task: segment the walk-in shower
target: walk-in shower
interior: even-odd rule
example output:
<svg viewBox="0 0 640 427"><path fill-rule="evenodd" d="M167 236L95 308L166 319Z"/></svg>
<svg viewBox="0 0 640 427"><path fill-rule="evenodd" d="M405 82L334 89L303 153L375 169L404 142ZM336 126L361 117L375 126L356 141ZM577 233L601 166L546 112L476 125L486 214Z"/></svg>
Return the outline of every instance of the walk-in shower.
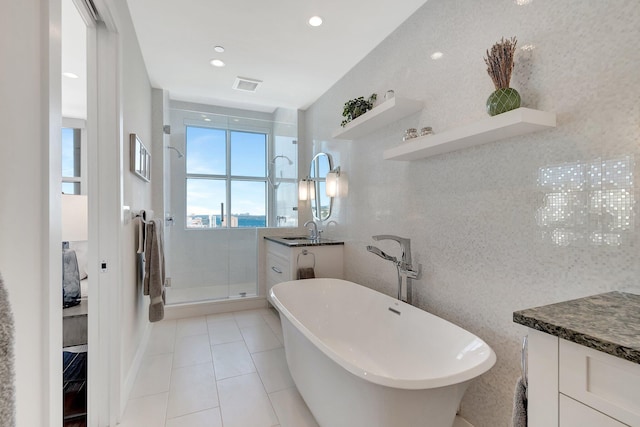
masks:
<svg viewBox="0 0 640 427"><path fill-rule="evenodd" d="M169 156L165 166L165 174L170 177L165 189L165 215L173 218L173 225L165 229L168 276L172 279L167 294L168 304L256 297L258 293L257 229L261 227L297 226L297 112L279 109L272 113L251 112L176 102L172 103L170 140L167 149L178 154Z"/></svg>

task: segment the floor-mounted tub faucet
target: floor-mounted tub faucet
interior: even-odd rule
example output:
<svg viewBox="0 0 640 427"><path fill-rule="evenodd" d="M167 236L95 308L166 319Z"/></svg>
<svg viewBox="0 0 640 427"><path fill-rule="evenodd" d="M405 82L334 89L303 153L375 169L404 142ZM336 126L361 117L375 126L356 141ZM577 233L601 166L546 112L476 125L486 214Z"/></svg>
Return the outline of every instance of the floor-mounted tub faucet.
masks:
<svg viewBox="0 0 640 427"><path fill-rule="evenodd" d="M396 265L398 276L398 293L397 298L410 304L412 303L412 284L411 280L417 278L419 274L419 268L415 268L412 264L411 255L410 239L392 235L376 235L371 237L376 241L385 240L393 240L399 243L402 251L402 256L400 261L396 258L385 253L378 248L373 246L367 246L367 250L379 256L384 259L392 262ZM406 299L402 299L403 289L406 289Z"/></svg>

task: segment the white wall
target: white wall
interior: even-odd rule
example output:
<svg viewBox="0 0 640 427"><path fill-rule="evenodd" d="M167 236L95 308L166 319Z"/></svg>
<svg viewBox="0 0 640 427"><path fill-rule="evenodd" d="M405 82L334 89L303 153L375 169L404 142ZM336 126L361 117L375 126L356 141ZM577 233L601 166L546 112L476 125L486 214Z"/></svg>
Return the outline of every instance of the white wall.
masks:
<svg viewBox="0 0 640 427"><path fill-rule="evenodd" d="M121 54L123 71L122 80L123 178L123 204L130 207L134 211L155 209L152 203L152 188L157 185L162 187L162 176L157 173L158 169L154 167L155 155L152 159L152 182L146 182L132 173L130 167L130 143L129 137L131 133L137 134L151 153L157 152L156 145L162 146L162 140L153 140L151 127L152 119L152 90L128 8L125 0L112 0L110 6L116 18L122 50ZM132 383L132 378L136 373L134 362L146 329L151 326L148 320L149 298L143 295L141 284L137 279L137 265L135 249L137 229L133 222L125 220L123 225L122 256L121 265L122 269L121 298L121 384ZM162 219L163 212L160 210L153 213Z"/></svg>
<svg viewBox="0 0 640 427"><path fill-rule="evenodd" d="M538 170L552 165L635 156L634 175L638 176L640 133L640 53L632 42L640 37L640 9L635 1L614 0L606 2L535 0L522 7L511 1L481 0L429 1L306 111L306 141L314 152L329 151L349 175L349 197L337 202L335 236L346 237L346 278L394 295L395 268L364 250L374 234L389 233L411 237L414 260L422 264L423 277L414 283L416 305L460 325L485 339L498 354L497 366L469 387L461 412L474 426L510 426L513 388L519 373L519 343L526 330L512 322L512 312L521 309L616 289L640 293L640 264L637 219L633 231L624 235L625 243L618 247L592 245L582 239L568 246L555 246L536 223L536 212L544 203L544 189L537 185ZM521 92L524 106L558 113L558 128L414 162L382 161L383 151L400 143L404 128L432 126L436 133L487 117L483 104L493 88L483 60L486 50L501 38L516 35L520 46L533 43L535 50L518 51L512 85ZM394 88L396 95L424 100L425 110L360 139L349 142L332 140L330 132L339 127L343 103L351 98L383 92ZM595 215L583 231L595 226L597 220L608 221L607 215ZM398 247L381 243L381 248L397 256ZM429 58L437 50L445 54L438 62ZM639 184L636 179L631 194L637 199Z"/></svg>
<svg viewBox="0 0 640 427"><path fill-rule="evenodd" d="M157 217L164 216L170 213L170 194L168 190L170 187L170 153L166 148L170 143L170 135L164 133L163 126L170 124L169 96L169 91L155 88L152 91L152 136L153 140L152 165L152 173L153 179L152 192L152 205ZM170 247L170 228L165 228L164 239L165 247ZM169 254L165 250L165 265L167 268L170 264ZM170 277L170 270L166 269L167 277Z"/></svg>
<svg viewBox="0 0 640 427"><path fill-rule="evenodd" d="M278 227L295 227L299 224L297 210L292 209L298 207L298 163L297 159L298 153L298 128L297 124L298 114L296 110L279 108L274 111L273 139L273 153L269 161L280 155L287 156L292 162L291 166L285 158L277 158L271 167L273 182L277 187L275 191L275 211L274 216L276 221L274 224Z"/></svg>
<svg viewBox="0 0 640 427"><path fill-rule="evenodd" d="M49 135L55 135L61 124L54 120L49 128L49 90L59 98L59 87L49 87L49 38L60 34L59 29L48 30L50 7L58 14L51 2L30 1L2 3L0 33L0 61L3 65L3 77L0 81L0 122L2 126L3 154L0 158L0 176L5 183L19 183L5 186L0 193L0 269L8 289L16 321L17 426L42 426L58 423L61 418L50 414L61 413L61 405L49 398L49 374L61 364L61 354L48 355L49 340L61 342L61 337L50 336L48 290L59 288L59 281L55 266L49 272L49 257L59 259L52 248L59 249L60 234L59 201L47 195L60 193L60 183L49 181L49 166L59 165L59 142L50 145ZM122 31L124 68L128 71L123 78L124 131L126 136L123 152L128 154L128 132L138 132L150 145L150 85L124 0L118 0L110 4ZM127 374L147 322L146 307L133 279L133 250L123 260L125 282L121 283L123 299L122 314L122 374ZM125 157L125 204L149 207L151 199L149 185L135 182L128 172L129 163ZM60 110L54 103L51 110L59 122ZM132 247L129 237L133 235L125 230L127 249ZM62 382L56 380L59 375L54 374L52 387ZM51 244L48 239L50 227L54 237ZM62 319L61 310L55 318Z"/></svg>
<svg viewBox="0 0 640 427"><path fill-rule="evenodd" d="M50 254L49 227L53 227L53 234L60 236L59 213L50 220L49 195L49 89L56 93L56 88L49 87L47 70L49 66L48 25L50 4L36 0L17 2L1 2L0 7L0 60L3 76L0 80L0 117L1 134L0 179L4 184L0 192L0 271L7 287L15 321L15 353L17 413L17 426L44 426L49 424L49 340L54 338L49 333L49 286L55 286L55 278L49 275L49 258ZM52 362L61 361L61 357Z"/></svg>

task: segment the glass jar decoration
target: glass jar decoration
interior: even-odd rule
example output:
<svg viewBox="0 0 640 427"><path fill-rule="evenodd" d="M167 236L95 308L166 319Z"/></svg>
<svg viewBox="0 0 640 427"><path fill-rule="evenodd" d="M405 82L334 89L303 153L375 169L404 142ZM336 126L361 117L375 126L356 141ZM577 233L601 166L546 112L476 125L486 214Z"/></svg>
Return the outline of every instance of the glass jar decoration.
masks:
<svg viewBox="0 0 640 427"><path fill-rule="evenodd" d="M418 137L418 133L416 128L410 128L406 130L403 137L403 141L406 141Z"/></svg>
<svg viewBox="0 0 640 427"><path fill-rule="evenodd" d="M386 102L386 100L389 100L395 97L395 93L394 90L387 90L384 97Z"/></svg>
<svg viewBox="0 0 640 427"><path fill-rule="evenodd" d="M420 136L433 135L434 133L432 127L424 127L421 129Z"/></svg>

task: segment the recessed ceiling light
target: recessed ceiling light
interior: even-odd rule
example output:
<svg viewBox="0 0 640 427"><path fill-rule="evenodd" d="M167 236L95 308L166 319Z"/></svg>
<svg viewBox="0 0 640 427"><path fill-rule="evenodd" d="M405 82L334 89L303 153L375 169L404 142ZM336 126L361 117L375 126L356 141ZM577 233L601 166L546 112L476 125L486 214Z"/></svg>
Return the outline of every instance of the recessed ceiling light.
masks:
<svg viewBox="0 0 640 427"><path fill-rule="evenodd" d="M80 77L77 74L69 72L64 72L61 74L65 77L74 79L78 79Z"/></svg>
<svg viewBox="0 0 640 427"><path fill-rule="evenodd" d="M210 61L210 64L216 67L224 67L225 65L225 64L222 60L216 59L214 59Z"/></svg>
<svg viewBox="0 0 640 427"><path fill-rule="evenodd" d="M443 53L438 51L439 52L434 52L431 56L431 57L433 60L437 60L443 57Z"/></svg>
<svg viewBox="0 0 640 427"><path fill-rule="evenodd" d="M519 5L520 6L524 6L529 4L533 1L531 0L514 0L515 4Z"/></svg>
<svg viewBox="0 0 640 427"><path fill-rule="evenodd" d="M318 27L318 26L322 25L323 21L321 17L317 16L314 16L310 18L309 17L308 24L314 27Z"/></svg>
<svg viewBox="0 0 640 427"><path fill-rule="evenodd" d="M214 47L214 51L218 52L219 53L223 53L225 50L226 49L222 46L217 45L217 46Z"/></svg>

